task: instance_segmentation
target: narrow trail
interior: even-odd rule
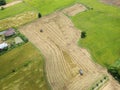
[[[108,75],[107,74],[106,70],[97,64],[94,63],[91,58],[89,54],[86,50],[81,48],[77,45],[77,41],[79,40],[80,36],[80,30],[76,29],[70,19],[61,12],[56,12],[48,16],[45,16],[35,22],[32,23],[21,28],[20,27],[20,32],[27,36],[30,42],[31,42],[39,49],[40,49],[44,56],[46,61],[46,67],[47,77],[50,84],[53,90],[89,90],[89,89],[94,82],[104,75]],[[79,70],[82,69],[84,73],[83,77],[79,74]],[[42,28],[43,32],[39,32]]]
[[[12,2],[5,4],[7,5],[0,6],[1,7],[2,7],[6,8],[17,4],[23,2],[23,0],[17,0]]]

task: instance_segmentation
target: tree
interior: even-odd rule
[[[42,16],[39,12],[38,14],[38,18],[41,18]]]
[[[87,32],[83,31],[81,33],[81,38],[85,38],[86,37],[86,33]]]
[[[120,67],[116,67],[110,66],[108,69],[108,71],[114,78],[120,82]]]
[[[0,6],[1,6],[6,4],[6,0],[0,0]]]

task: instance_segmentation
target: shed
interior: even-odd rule
[[[11,28],[7,30],[5,30],[7,31],[3,34],[7,37],[11,36],[15,34],[15,29],[13,28]]]
[[[0,50],[5,49],[3,48],[8,47],[8,44],[4,42],[5,43],[0,44]]]
[[[15,44],[19,44],[24,42],[20,37],[16,37],[15,40]]]

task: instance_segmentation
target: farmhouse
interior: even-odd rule
[[[3,48],[8,47],[8,44],[4,42],[5,43],[0,44],[0,50],[5,49]]]
[[[4,34],[6,38],[7,37],[11,36],[15,34],[15,30],[12,28],[8,29]]]

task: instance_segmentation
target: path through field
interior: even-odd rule
[[[2,7],[6,8],[14,5],[20,3],[24,1],[22,0],[18,0],[14,1],[5,5],[1,6]]]
[[[46,71],[48,80],[53,90],[89,90],[89,89],[94,82],[100,78],[105,74],[107,74],[105,70],[101,67],[93,62],[89,54],[86,50],[81,48],[77,45],[77,41],[79,40],[80,36],[80,30],[77,30],[74,26],[70,19],[61,12],[56,12],[52,14],[51,15],[45,16],[35,22],[32,23],[22,27],[21,29],[20,27],[20,32],[21,32],[29,38],[30,42],[32,42],[43,54],[45,58],[46,62]],[[79,73],[79,71],[80,69],[82,69],[84,73],[82,77]],[[40,32],[41,28],[43,31]]]
[[[120,6],[120,0],[101,0],[101,2],[112,5]]]

